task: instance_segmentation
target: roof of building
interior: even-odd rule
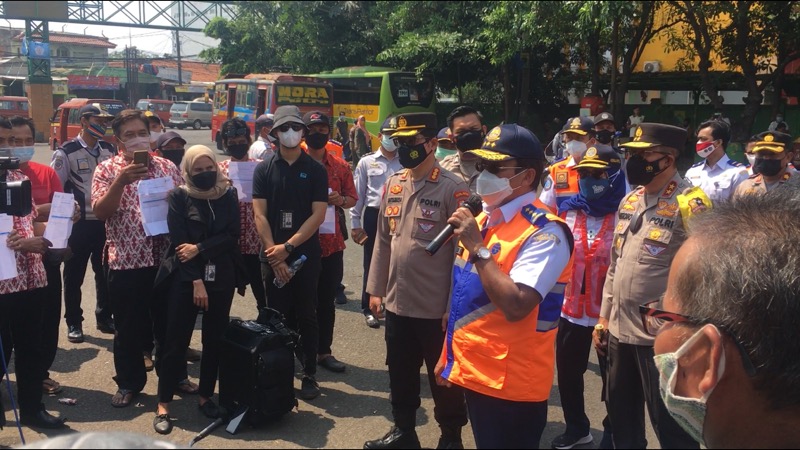
[[[52,44],[67,44],[107,48],[112,49],[117,47],[117,45],[111,42],[105,37],[71,33],[55,32],[51,31],[49,34],[49,42]],[[17,41],[21,41],[25,33],[21,33],[13,38]]]
[[[219,73],[221,65],[217,64],[197,61],[182,60],[181,65],[182,70],[190,72],[192,75],[191,80],[194,82],[213,82],[221,78]],[[141,62],[147,61],[154,66],[168,68],[177,69],[177,61],[169,59],[154,59],[150,60],[142,59]],[[108,64],[109,67],[124,67],[124,61],[110,61]]]

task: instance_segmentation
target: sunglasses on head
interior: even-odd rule
[[[249,134],[249,129],[247,128],[231,128],[226,131],[226,137],[231,138],[233,138],[239,136],[245,136]]]
[[[526,169],[524,167],[514,166],[502,166],[498,164],[489,163],[484,160],[479,160],[475,165],[475,169],[479,172],[487,171],[492,174],[497,175],[501,170],[510,169],[515,169],[515,173],[518,173]],[[508,163],[508,161],[503,161],[504,163]]]
[[[304,125],[303,125],[296,123],[285,123],[287,124],[282,124],[279,128],[278,126],[278,131],[283,132],[287,132],[290,128],[294,131],[298,132],[304,129]]]

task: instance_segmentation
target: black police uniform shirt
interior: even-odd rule
[[[312,214],[312,202],[328,202],[328,179],[326,169],[303,151],[300,156],[292,165],[288,164],[278,151],[260,163],[255,169],[253,179],[253,198],[265,199],[267,203],[267,216],[275,244],[285,243],[299,230],[302,225]],[[286,262],[290,263],[301,255],[311,258],[321,258],[321,249],[318,231],[305,242],[297,246]],[[263,263],[267,261],[263,247],[260,252],[260,258]]]

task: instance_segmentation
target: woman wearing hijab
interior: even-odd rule
[[[186,150],[181,169],[185,184],[170,192],[168,218],[170,247],[157,276],[156,283],[169,282],[170,294],[167,306],[167,325],[165,341],[160,357],[157,414],[153,423],[155,431],[167,435],[172,429],[168,406],[172,399],[174,387],[181,377],[181,367],[189,344],[196,319],[198,308],[204,310],[202,321],[202,353],[199,389],[199,408],[207,417],[216,418],[220,411],[212,400],[217,379],[222,335],[229,322],[229,315],[234,292],[237,288],[243,295],[245,278],[238,243],[240,232],[239,204],[236,191],[218,169],[213,152],[207,146],[197,145]]]
[[[585,151],[580,163],[571,168],[579,172],[579,193],[561,203],[558,213],[568,224],[573,233],[574,242],[572,275],[566,287],[556,343],[556,360],[558,383],[567,428],[563,434],[555,438],[552,443],[553,448],[571,448],[575,445],[592,443],[589,420],[585,413],[584,402],[584,375],[586,371],[592,342],[592,334],[599,317],[605,278],[610,262],[618,207],[627,192],[627,185],[619,156],[611,146],[596,144]],[[601,376],[605,379],[605,356],[599,353]],[[610,426],[604,426],[604,442],[610,435]]]
[[[353,136],[351,140],[353,167],[356,167],[359,159],[371,151],[370,144],[371,134],[367,131],[365,123],[365,116],[360,115],[357,119],[352,131],[353,131]]]

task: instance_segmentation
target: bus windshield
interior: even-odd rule
[[[434,96],[434,90],[432,77],[428,75],[423,75],[419,80],[414,73],[389,73],[389,79],[390,89],[393,101],[398,108],[403,108],[409,106],[419,106],[425,108],[430,106]]]

